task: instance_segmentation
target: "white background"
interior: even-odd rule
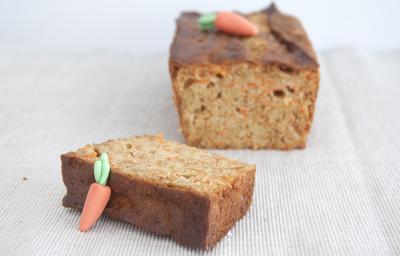
[[[152,54],[167,51],[172,39],[175,25],[174,20],[182,10],[198,10],[204,12],[224,10],[256,11],[268,5],[270,1],[244,0],[204,0],[200,1],[180,0],[151,0],[143,1],[121,0],[71,0],[67,1],[47,0],[0,0],[0,52],[88,52],[108,50],[133,54]],[[352,46],[356,48],[370,50],[382,50],[400,47],[400,0],[364,1],[354,1],[338,0],[334,1],[286,0],[276,2],[282,11],[296,15],[301,19],[317,49],[322,50],[344,46]]]

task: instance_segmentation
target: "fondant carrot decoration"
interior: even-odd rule
[[[84,232],[90,229],[96,222],[101,215],[105,208],[109,200],[111,193],[110,187],[106,185],[110,170],[110,165],[108,159],[107,153],[102,153],[100,159],[94,163],[94,169],[95,183],[91,184],[89,191],[87,195],[82,213],[80,220],[79,229],[80,231]]]
[[[230,34],[238,36],[252,36],[257,34],[258,30],[256,26],[251,22],[242,16],[238,14],[231,12],[219,12],[215,14],[206,14],[201,16],[198,21],[199,25],[202,30],[211,30],[215,28],[220,31]]]

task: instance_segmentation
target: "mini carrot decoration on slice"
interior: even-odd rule
[[[251,22],[242,16],[238,14],[231,12],[219,12],[215,14],[206,14],[201,16],[198,21],[201,30],[211,30],[215,28],[220,31],[230,34],[238,36],[252,36],[257,34],[258,30],[256,26]]]
[[[111,192],[111,188],[106,185],[107,181],[110,171],[110,165],[108,160],[108,156],[106,153],[102,153],[100,159],[94,163],[94,169],[95,183],[91,184],[87,195],[82,213],[80,220],[79,229],[80,231],[84,232],[90,229],[96,222],[101,215],[105,208],[110,198]]]

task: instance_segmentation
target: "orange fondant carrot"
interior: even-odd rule
[[[110,170],[110,166],[108,161],[108,157],[106,153],[102,153],[100,160],[97,160],[94,165],[94,174],[96,182],[91,185],[88,192],[80,220],[79,227],[80,231],[84,232],[90,229],[96,222],[101,215],[105,208],[110,198],[111,192],[111,188],[108,186],[106,184]]]
[[[223,31],[230,34],[241,36],[249,36],[256,35],[258,31],[256,26],[248,20],[243,17],[235,13],[229,12],[219,12],[216,18],[215,23],[215,27],[219,30]]]
[[[215,28],[225,33],[234,35],[239,36],[252,36],[257,34],[258,32],[257,26],[242,16],[232,12],[228,12],[222,11],[215,14],[208,14],[204,15],[199,18],[199,25],[202,30],[209,30]]]
[[[109,200],[111,193],[110,187],[101,185],[94,182],[90,187],[89,191],[87,195],[85,203],[80,220],[79,230],[84,232],[90,229],[96,222],[101,215],[105,208]]]

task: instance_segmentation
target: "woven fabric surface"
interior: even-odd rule
[[[74,210],[62,208],[61,201],[66,191],[61,176],[59,155],[87,144],[119,137],[163,132],[166,138],[184,142],[179,130],[178,117],[173,104],[166,55],[138,57],[107,53],[97,53],[82,55],[55,54],[51,55],[0,55],[0,255],[7,255],[219,255],[400,255],[400,51],[381,53],[362,52],[347,48],[320,53],[321,83],[314,122],[306,149],[285,152],[269,150],[219,150],[215,152],[257,165],[256,184],[253,203],[249,212],[214,249],[206,252],[188,249],[180,246],[167,237],[155,236],[122,222],[103,217],[89,233],[80,233],[77,229],[80,213]]]

